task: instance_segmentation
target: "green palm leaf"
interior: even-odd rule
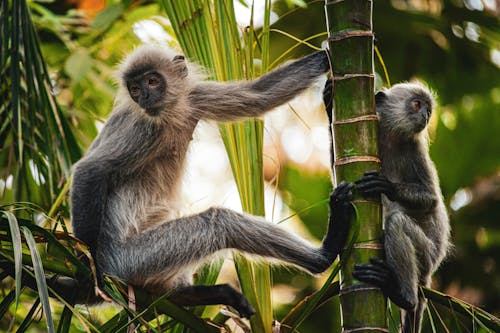
[[[55,100],[53,87],[40,48],[39,41],[32,23],[28,7],[25,0],[15,0],[11,1],[2,1],[0,5],[0,42],[0,93],[2,97],[0,104],[0,176],[6,186],[0,195],[0,200],[4,202],[21,201],[29,201],[48,207],[65,179],[69,177],[71,164],[80,158],[81,152],[62,111]]]

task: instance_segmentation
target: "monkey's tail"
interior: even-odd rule
[[[426,305],[426,300],[420,296],[417,305],[414,310],[410,311],[402,311],[402,320],[400,333],[421,333],[421,328],[423,315]]]

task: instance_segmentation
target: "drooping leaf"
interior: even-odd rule
[[[45,316],[47,329],[49,333],[55,333],[54,325],[52,317],[52,312],[49,300],[49,295],[45,278],[44,270],[40,256],[40,255],[36,246],[36,243],[31,232],[28,228],[23,226],[21,227],[31,254],[35,275],[39,296],[41,301]]]

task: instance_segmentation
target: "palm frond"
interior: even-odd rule
[[[13,0],[0,3],[0,39],[1,43],[0,54],[0,93],[2,97],[0,104],[0,181],[2,185],[0,196],[1,202],[29,201],[48,207],[64,180],[69,177],[71,164],[80,158],[81,152],[67,121],[54,96],[54,88],[40,48],[40,44],[31,19],[30,13],[25,0]]]
[[[177,0],[163,0],[161,2],[166,11],[178,40],[185,54],[211,71],[211,78],[219,81],[251,79],[257,74],[253,67],[254,57],[254,32],[252,24],[241,32],[236,21],[233,2],[229,0],[218,0],[214,1],[200,0],[186,2]],[[264,184],[262,168],[263,162],[262,156],[263,124],[261,120],[252,119],[230,124],[223,124],[219,126],[239,192],[243,210],[258,215],[264,215]],[[269,265],[252,263],[239,254],[235,259],[237,272],[243,292],[250,302],[256,309],[256,313],[251,319],[252,328],[257,332],[270,332],[272,319],[272,309],[270,295],[271,282]],[[263,67],[267,69],[269,45],[269,28],[270,2],[267,2],[265,17],[265,32],[260,42]],[[219,270],[213,270],[212,279],[217,276]]]

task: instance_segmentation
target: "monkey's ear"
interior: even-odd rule
[[[387,96],[384,91],[380,91],[376,93],[375,98],[376,104],[378,104],[384,102],[387,97]]]
[[[183,78],[187,76],[188,72],[188,69],[185,61],[185,57],[182,55],[176,55],[172,60],[175,69],[179,76]]]

